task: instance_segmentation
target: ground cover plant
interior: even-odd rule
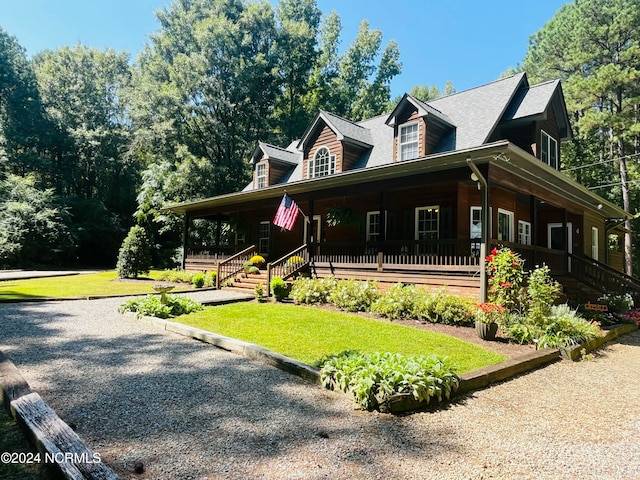
[[[504,361],[505,356],[485,349],[474,344],[446,335],[396,324],[386,321],[338,311],[330,311],[309,306],[273,303],[242,303],[208,307],[196,313],[176,317],[174,321],[256,344],[311,365],[319,366],[322,358],[350,350],[356,350],[364,353],[383,352],[399,353],[407,355],[434,355],[449,356],[461,373]]]
[[[54,277],[50,277],[19,280],[0,281],[0,301],[15,301],[42,298],[52,298],[81,297],[107,295],[122,295],[152,293],[154,282],[138,282],[118,281],[116,271]],[[152,280],[157,280],[158,271],[151,271],[147,277]],[[185,285],[184,289],[191,289]]]
[[[322,363],[321,374],[321,381],[324,386],[331,389],[339,389],[354,396],[355,401],[365,409],[372,410],[387,402],[395,394],[409,394],[416,400],[426,405],[432,402],[437,403],[449,398],[459,385],[460,379],[453,364],[449,358],[432,355],[407,356],[396,353],[376,353],[370,354],[353,351],[348,351],[328,358]]]
[[[204,309],[203,305],[187,297],[179,295],[165,295],[164,298],[158,295],[148,295],[144,297],[133,298],[126,301],[121,305],[119,310],[122,312],[135,312],[141,314],[165,319],[171,317],[192,313]]]
[[[0,408],[0,453],[19,454],[35,454],[36,450],[31,448],[14,420],[9,416],[4,408]],[[40,463],[14,462],[8,462],[2,461],[0,464],[0,478],[5,479],[37,480],[49,478],[44,466]]]

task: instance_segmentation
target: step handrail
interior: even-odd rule
[[[216,288],[220,290],[220,285],[225,281],[240,272],[244,270],[244,262],[251,258],[255,254],[256,248],[254,244],[248,247],[222,261],[218,262],[216,272]]]
[[[289,278],[309,264],[309,249],[307,244],[305,244],[276,260],[267,264],[267,296],[271,296],[270,285],[272,276],[280,276],[283,280]],[[295,257],[299,257],[302,261],[290,262],[289,260]]]
[[[604,294],[613,292],[624,293],[630,293],[636,302],[640,301],[640,280],[617,270],[607,265],[593,259],[573,254],[569,254],[574,266],[572,269],[575,276],[583,282],[599,291],[605,290]]]

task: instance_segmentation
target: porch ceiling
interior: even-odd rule
[[[243,203],[259,202],[279,198],[286,192],[295,199],[296,195],[406,177],[437,172],[459,168],[468,168],[466,160],[470,158],[477,164],[491,163],[512,173],[549,191],[562,196],[586,209],[595,211],[607,218],[622,218],[631,217],[625,211],[607,201],[543,163],[525,151],[507,141],[499,141],[479,147],[434,155],[380,166],[353,170],[320,178],[303,180],[256,190],[233,193],[205,199],[168,205],[164,209],[175,213],[197,215],[205,212]]]

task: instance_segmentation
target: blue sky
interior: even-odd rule
[[[509,67],[522,62],[527,49],[529,37],[549,21],[566,0],[456,0],[446,1],[437,0],[318,0],[318,6],[325,14],[335,9],[342,21],[341,47],[346,48],[354,39],[361,21],[366,18],[372,27],[382,30],[385,45],[392,38],[399,43],[403,72],[392,81],[392,95],[397,96],[409,90],[416,84],[434,84],[442,90],[447,80],[451,80],[458,91],[491,82]],[[134,56],[142,48],[149,34],[159,29],[153,12],[169,4],[171,0],[0,0],[0,27],[17,38],[30,56],[42,50],[81,43],[90,47],[126,50]]]

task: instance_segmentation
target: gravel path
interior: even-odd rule
[[[388,479],[640,479],[640,332],[634,332],[602,350],[595,360],[577,363],[561,362],[466,397],[445,410],[397,417],[357,411],[347,396],[310,385],[293,376],[202,343],[159,330],[149,324],[122,317],[116,311],[122,299],[13,304],[0,304],[0,349],[12,358],[33,389],[39,392],[65,421],[75,423],[79,434],[124,479]],[[135,461],[143,461],[146,472],[138,476],[132,472]]]

